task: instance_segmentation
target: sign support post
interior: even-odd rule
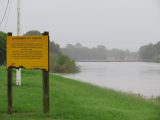
[[[43,112],[45,113],[49,112],[49,72],[45,70],[43,70]]]
[[[49,68],[48,71],[44,69],[43,70],[43,112],[45,113],[49,112]],[[48,36],[49,37],[49,33],[48,32],[44,32],[43,35],[44,36]],[[48,40],[48,52],[49,50],[49,39]],[[48,64],[49,62],[49,57],[48,59]],[[49,55],[49,52],[48,53]]]
[[[9,67],[7,70],[7,87],[8,101],[8,113],[11,114],[12,114],[12,67]],[[12,33],[8,33],[8,36],[12,36]]]
[[[9,67],[7,71],[8,83],[8,113],[11,114],[12,114],[12,67]]]

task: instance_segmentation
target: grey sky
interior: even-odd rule
[[[58,43],[62,46],[69,43],[74,44],[79,42],[86,46],[91,47],[101,44],[105,45],[108,48],[113,48],[128,49],[134,51],[138,50],[139,46],[151,43],[155,43],[160,40],[160,4],[159,0],[21,0],[21,28],[22,34],[29,30],[35,29],[42,31],[40,32],[46,31],[50,32],[51,39]],[[12,0],[12,5],[8,22],[5,31],[12,31],[16,36],[16,0]],[[3,11],[6,0],[0,0],[1,4],[0,5],[0,18],[2,18]],[[4,30],[4,23],[1,27],[2,30]]]

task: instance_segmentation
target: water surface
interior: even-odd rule
[[[150,97],[155,96],[153,97],[160,96],[160,64],[156,63],[152,63],[134,62],[78,62],[77,64],[80,66],[81,72],[76,74],[69,74],[63,75],[66,77],[76,79],[82,81],[88,82],[96,85],[109,88],[114,89],[119,91],[130,92],[143,95],[143,96]]]

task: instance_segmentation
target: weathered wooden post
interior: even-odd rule
[[[43,112],[45,113],[49,112],[49,38],[48,39],[48,71],[44,69],[43,70]],[[48,32],[44,32],[43,35],[44,36],[48,36],[49,37],[49,33]]]
[[[12,112],[12,67],[8,67],[10,68],[7,68],[7,87],[8,101],[8,113],[11,114]],[[8,33],[8,36],[12,36],[12,33]],[[7,58],[7,55],[6,56]],[[7,59],[6,58],[6,60],[7,60]]]

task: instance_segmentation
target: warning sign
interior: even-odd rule
[[[46,69],[48,72],[48,57],[49,37],[47,36],[7,36],[7,47],[6,45],[7,53],[7,68],[10,67],[18,67],[16,68],[23,67],[29,69],[36,69],[34,68],[42,69]]]

